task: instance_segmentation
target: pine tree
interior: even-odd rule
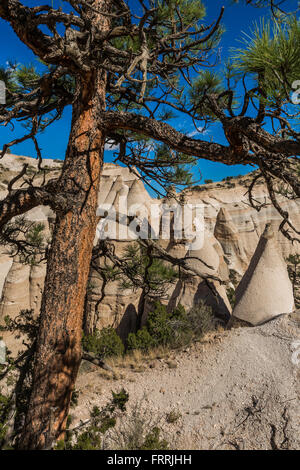
[[[39,205],[49,205],[57,215],[48,260],[33,376],[33,385],[25,423],[19,441],[19,448],[41,450],[64,435],[71,397],[81,359],[81,338],[84,303],[97,220],[96,211],[105,142],[119,144],[118,160],[130,167],[137,167],[144,177],[158,180],[165,186],[170,179],[185,183],[189,180],[181,166],[197,158],[225,163],[258,165],[268,186],[271,199],[283,217],[282,230],[287,223],[292,228],[288,215],[278,206],[273,179],[283,180],[299,197],[299,183],[295,179],[292,164],[300,149],[299,136],[283,113],[287,96],[275,103],[266,84],[266,77],[261,70],[244,70],[254,74],[255,87],[246,92],[240,109],[234,86],[237,82],[236,71],[229,65],[224,76],[225,80],[206,71],[214,62],[216,49],[221,40],[223,9],[216,15],[216,21],[210,26],[205,21],[205,7],[201,0],[139,0],[139,8],[129,0],[67,0],[57,7],[56,1],[29,8],[17,0],[1,0],[0,17],[9,23],[20,40],[39,58],[41,65],[36,68],[12,65],[0,72],[7,87],[7,102],[0,106],[0,123],[7,125],[17,119],[25,121],[27,132],[23,138],[14,140],[3,147],[2,156],[13,145],[28,139],[33,140],[42,169],[42,158],[37,135],[59,118],[66,106],[72,105],[71,131],[61,176],[37,187],[31,180],[29,185],[16,190],[10,184],[8,196],[0,202],[0,227],[3,235],[6,224],[12,219]],[[174,113],[182,113],[191,118],[197,128],[216,120],[222,123],[228,146],[191,137],[169,125]],[[286,82],[286,71],[276,70],[281,98]],[[276,121],[282,127],[269,132],[264,126],[264,120]],[[291,27],[298,35],[299,24],[285,26],[284,38],[288,35]],[[282,61],[287,60],[292,67],[289,49],[283,49]],[[250,110],[249,101],[259,105]],[[278,41],[286,41],[280,34]]]

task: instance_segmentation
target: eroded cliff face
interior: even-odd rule
[[[201,200],[205,206],[205,218],[210,231],[212,232],[220,243],[229,268],[234,270],[239,274],[243,274],[249,263],[267,223],[272,221],[279,224],[282,220],[276,210],[271,204],[268,197],[267,190],[264,184],[257,186],[254,195],[256,200],[268,204],[258,212],[250,206],[247,194],[248,187],[251,180],[250,175],[232,180],[228,182],[217,183],[201,186],[199,190],[195,189],[187,193],[186,199],[192,202]],[[299,227],[300,219],[300,206],[299,201],[283,201],[282,208],[289,213],[296,226]],[[285,258],[296,251],[297,247],[292,245],[281,233],[277,233],[277,238],[284,257]]]
[[[281,218],[272,205],[268,204],[259,212],[250,207],[247,195],[250,176],[233,179],[229,182],[215,183],[196,187],[183,193],[185,203],[203,205],[205,225],[204,245],[199,249],[188,251],[188,245],[182,240],[160,240],[161,245],[174,256],[183,257],[187,255],[193,258],[188,261],[198,270],[199,276],[192,276],[180,281],[168,291],[168,302],[170,308],[179,303],[189,308],[202,299],[211,304],[217,316],[225,318],[232,312],[226,293],[226,288],[217,281],[211,281],[209,285],[204,279],[207,273],[219,278],[230,286],[232,281],[238,281],[246,271],[266,224],[271,221],[279,224]],[[116,327],[121,336],[125,338],[129,331],[134,331],[141,292],[121,289],[119,281],[104,283],[96,269],[91,268],[86,307],[86,315],[87,329],[112,325]],[[45,263],[35,266],[21,264],[19,259],[9,255],[6,247],[0,246],[0,323],[7,315],[14,317],[23,309],[32,309],[38,315],[46,269]],[[160,205],[169,201],[151,199],[143,184],[138,178],[138,173],[113,164],[106,164],[101,179],[99,198],[99,204],[113,204],[117,212],[121,212],[124,199],[129,207],[134,204],[149,207],[153,203]],[[7,184],[21,169],[24,163],[29,163],[29,170],[33,173],[37,171],[37,161],[30,158],[11,155],[7,155],[0,161],[0,199],[5,198]],[[43,223],[45,227],[45,234],[50,239],[55,214],[47,207],[39,207],[25,214],[28,220]],[[293,245],[279,233],[275,233],[284,258],[295,252],[300,252],[299,247]],[[288,211],[296,226],[300,226],[299,201],[284,202],[283,208]],[[59,174],[62,162],[45,159],[44,165],[47,169],[48,178]],[[113,240],[116,254],[121,255],[128,243],[132,243],[129,236],[121,240]],[[255,199],[268,203],[267,190],[263,184],[255,189]],[[95,246],[99,241],[99,232],[95,236]],[[43,176],[38,174],[36,183]],[[23,184],[21,179],[16,186]]]

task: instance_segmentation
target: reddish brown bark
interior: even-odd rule
[[[23,432],[18,446],[23,449],[43,449],[48,447],[64,433],[72,393],[81,359],[81,344],[83,309],[97,220],[96,215],[100,173],[102,166],[105,136],[99,125],[99,117],[105,106],[106,77],[104,72],[96,71],[80,78],[81,93],[73,107],[73,116],[70,137],[62,174],[58,186],[67,199],[68,210],[58,211],[53,238],[48,260],[47,272],[41,310],[41,321],[35,362],[32,392]],[[104,0],[98,0],[98,4]]]

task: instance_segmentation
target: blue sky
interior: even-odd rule
[[[259,20],[262,16],[269,17],[269,12],[266,8],[259,9],[241,4],[232,6],[230,0],[210,0],[204,2],[207,7],[207,17],[210,22],[216,18],[221,7],[224,3],[226,8],[223,22],[226,28],[221,45],[221,61],[225,63],[231,47],[238,47],[243,32],[249,32],[254,22]],[[43,134],[39,138],[39,142],[42,149],[43,156],[47,158],[63,159],[68,139],[71,117],[71,109],[67,108],[61,120],[55,123]],[[34,63],[36,59],[33,54],[17,37],[10,26],[0,19],[0,64],[4,65],[8,59],[21,63]],[[198,167],[201,172],[203,179],[220,180],[227,176],[248,173],[253,168],[239,165],[227,167],[226,165],[200,160]],[[23,135],[24,128],[18,122],[12,131],[8,128],[0,127],[0,148],[7,142],[18,136]],[[227,144],[220,126],[213,126],[206,135],[198,135],[202,139],[213,140],[220,143]],[[27,141],[12,148],[12,153],[20,155],[36,156],[34,148],[31,142]],[[184,127],[187,132],[193,132],[194,130],[189,121],[184,117],[172,123],[174,125],[179,124],[180,128]],[[297,5],[297,1],[290,0],[285,3],[291,10]],[[105,161],[112,161],[113,155],[111,151],[105,151]],[[30,5],[42,4],[46,2],[29,0],[22,2]],[[196,171],[195,178],[201,173]]]

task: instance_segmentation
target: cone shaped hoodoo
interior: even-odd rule
[[[258,245],[249,265],[249,266],[236,290],[236,304],[233,312],[233,316],[254,325],[259,325],[281,314],[290,313],[294,310],[294,298],[292,285],[288,275],[287,268],[276,239],[274,231],[274,226],[268,223],[259,241]]]

